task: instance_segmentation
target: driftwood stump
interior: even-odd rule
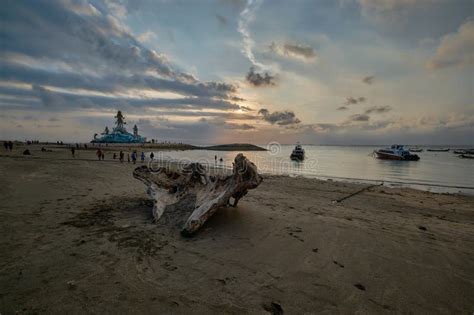
[[[221,175],[211,176],[200,163],[191,163],[182,168],[182,170],[173,170],[163,167],[152,169],[147,166],[142,166],[135,169],[132,176],[145,183],[148,188],[147,193],[154,201],[153,215],[156,221],[161,217],[167,206],[175,204],[187,196],[194,195],[196,200],[194,210],[187,220],[182,229],[181,233],[184,235],[190,235],[197,231],[215,212],[219,208],[225,206],[237,206],[239,199],[246,195],[248,189],[256,188],[262,181],[262,177],[257,173],[257,167],[241,153],[235,157],[233,168],[233,174],[225,176]],[[230,201],[232,197],[233,201],[231,205]]]

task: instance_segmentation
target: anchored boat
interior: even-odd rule
[[[305,151],[299,143],[298,142],[291,154],[290,157],[293,160],[300,161],[304,160],[305,156]]]
[[[374,152],[375,156],[380,159],[392,160],[415,161],[420,160],[419,156],[415,154],[411,154],[409,150],[405,149],[403,145],[393,145],[389,148],[382,149],[376,150]]]

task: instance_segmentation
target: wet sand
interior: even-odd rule
[[[220,209],[193,238],[183,238],[178,231],[189,210],[184,207],[169,210],[159,222],[152,223],[150,202],[147,198],[144,185],[131,176],[135,165],[111,160],[111,153],[107,152],[105,161],[95,161],[94,150],[78,151],[74,160],[66,148],[47,147],[55,152],[39,152],[40,146],[30,146],[33,156],[23,156],[21,146],[11,153],[0,152],[0,232],[0,313],[133,313],[204,314],[241,313],[260,314],[284,312],[288,314],[343,313],[473,313],[474,306],[474,197],[431,193],[413,190],[297,178],[266,176],[262,184],[242,199],[236,209]]]

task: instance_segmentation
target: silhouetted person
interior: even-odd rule
[[[127,162],[130,163],[130,153],[127,153]]]
[[[215,155],[215,162],[217,162],[217,155]]]
[[[143,163],[145,160],[145,154],[143,151],[141,154],[141,162]]]
[[[102,150],[101,152],[100,147],[96,152],[96,154],[100,162],[102,155]]]
[[[120,150],[119,157],[120,162],[122,162],[123,164],[124,158],[124,153],[121,151]]]
[[[13,149],[13,142],[11,141],[8,142],[9,150],[12,151]]]
[[[117,156],[117,154],[115,152],[113,155],[113,159],[115,160]]]
[[[7,141],[4,141],[4,146],[5,150],[9,151],[8,150],[9,146]]]
[[[152,151],[150,154],[150,160],[153,160],[154,158],[154,154]]]
[[[101,155],[102,160],[106,159],[105,158],[105,154],[103,151]]]
[[[136,164],[137,156],[136,152],[134,151],[131,156],[132,158],[133,165],[134,164]]]
[[[75,148],[73,147],[72,146],[71,151],[72,157],[75,158]]]

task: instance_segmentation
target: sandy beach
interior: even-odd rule
[[[77,150],[74,160],[66,147],[47,146],[53,152],[40,152],[41,145],[29,146],[32,156],[21,155],[25,147],[15,147],[14,152],[1,151],[0,158],[0,223],[2,234],[0,246],[0,314],[158,313],[163,314],[265,314],[376,313],[471,314],[474,310],[474,197],[431,193],[407,189],[278,176],[265,176],[262,184],[242,199],[238,207],[219,210],[193,238],[183,238],[178,231],[187,211],[171,208],[158,223],[152,223],[151,206],[144,185],[131,176],[136,165],[111,160],[111,152],[106,151],[106,161],[97,161],[92,150]]]

